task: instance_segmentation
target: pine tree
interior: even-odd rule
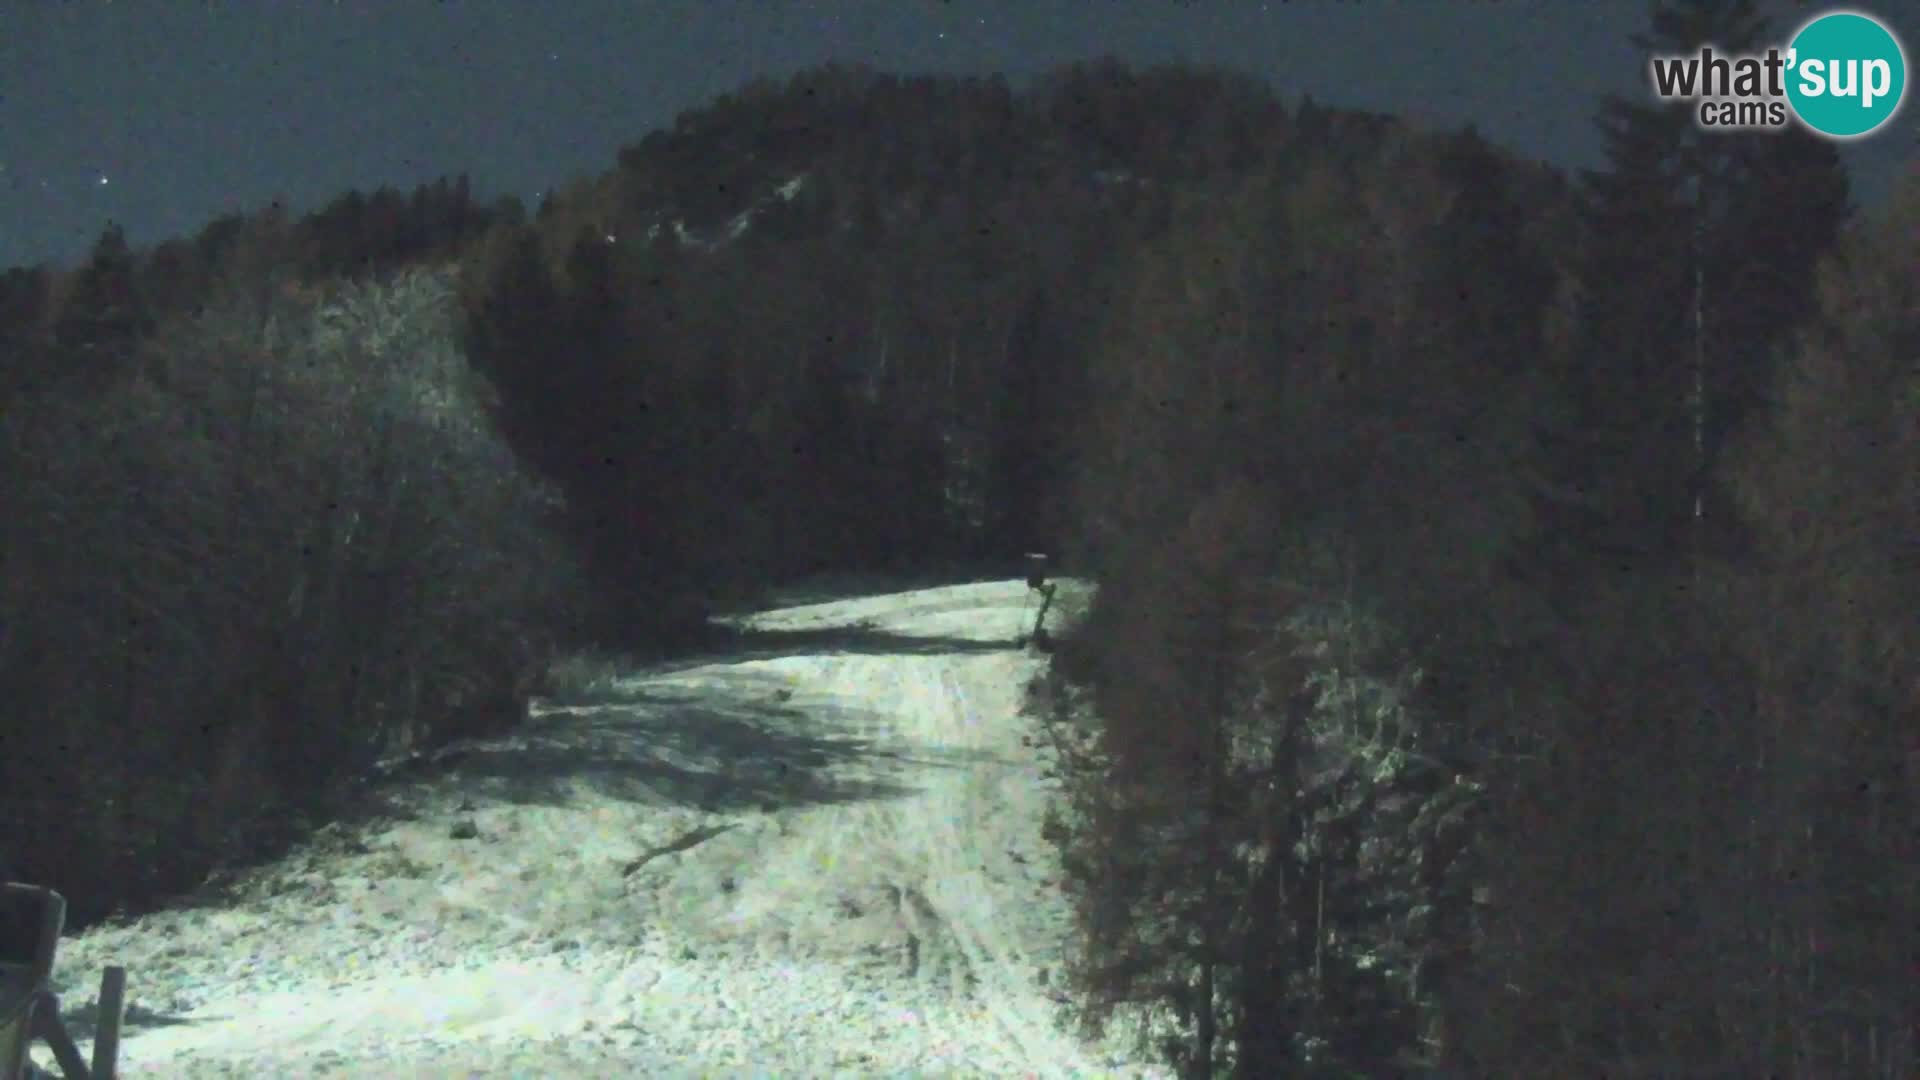
[[[1707,515],[1720,448],[1757,405],[1771,379],[1772,350],[1805,310],[1812,266],[1831,244],[1847,212],[1845,177],[1832,146],[1800,133],[1702,131],[1685,108],[1616,96],[1604,101],[1598,122],[1606,145],[1607,169],[1585,173],[1584,200],[1590,240],[1583,267],[1590,349],[1583,391],[1588,440],[1568,479],[1597,494],[1605,509],[1583,527],[1594,553],[1642,566],[1697,562],[1709,549]],[[1692,54],[1707,44],[1722,52],[1748,52],[1766,43],[1769,28],[1751,0],[1664,0],[1653,9],[1650,31],[1632,36],[1635,47],[1646,55]]]
[[[109,374],[124,370],[131,359],[135,345],[153,329],[153,319],[141,289],[136,261],[120,225],[110,223],[96,242],[88,263],[79,271],[53,325],[53,337],[63,370],[74,373]]]
[[[1500,1029],[1485,1027],[1475,1041],[1483,1056],[1524,1039],[1538,1056],[1507,1059],[1512,1071],[1559,1073],[1574,1065],[1665,1073],[1707,1065],[1755,1076],[1778,1064],[1746,1025],[1755,1014],[1743,963],[1759,953],[1751,927],[1766,925],[1770,866],[1754,845],[1716,838],[1764,835],[1775,826],[1757,806],[1790,765],[1750,722],[1747,680],[1723,643],[1739,622],[1713,595],[1738,532],[1721,496],[1723,447],[1762,408],[1776,349],[1805,305],[1803,298],[1762,313],[1772,297],[1799,290],[1845,211],[1844,188],[1830,150],[1793,133],[1704,131],[1686,109],[1612,97],[1599,115],[1609,167],[1583,176],[1574,363],[1563,372],[1573,409],[1555,433],[1543,500],[1566,556],[1539,580],[1553,607],[1567,614],[1565,641],[1536,649],[1533,667],[1557,673],[1527,689],[1546,759],[1502,798],[1500,947],[1482,961],[1484,986],[1520,986]],[[1642,55],[1751,51],[1767,43],[1767,29],[1750,0],[1667,0],[1654,8],[1650,32],[1633,38]],[[1585,977],[1548,1000],[1539,993],[1571,966]],[[1794,235],[1777,251],[1769,218]]]
[[[1762,869],[1790,868],[1759,879],[1787,902],[1751,901],[1750,922],[1763,931],[1747,950],[1768,962],[1735,986],[1748,1003],[1740,1018],[1779,1066],[1798,1057],[1804,1075],[1912,1076],[1920,1062],[1920,981],[1914,980],[1914,926],[1920,925],[1920,862],[1913,859],[1913,838],[1920,833],[1920,683],[1914,679],[1920,582],[1913,541],[1920,531],[1920,379],[1912,360],[1920,332],[1920,279],[1914,275],[1912,238],[1920,227],[1920,184],[1908,182],[1880,217],[1849,232],[1841,256],[1821,271],[1818,322],[1800,337],[1792,366],[1779,374],[1770,422],[1736,447],[1739,503],[1760,542],[1743,618],[1731,620],[1759,700],[1750,721],[1771,752],[1766,801],[1752,808],[1743,849],[1759,849]]]

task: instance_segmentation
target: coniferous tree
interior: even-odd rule
[[[546,357],[561,329],[560,297],[537,233],[526,227],[505,226],[493,231],[465,269],[463,293],[466,314],[463,343],[474,367],[491,381],[499,394],[493,409],[503,431],[519,452],[550,477],[558,481],[569,475],[558,455],[564,413],[570,404],[547,383]]]
[[[1920,689],[1911,659],[1920,648],[1912,613],[1920,598],[1920,566],[1913,558],[1913,537],[1919,535],[1920,385],[1911,361],[1920,335],[1920,284],[1913,272],[1911,237],[1920,225],[1920,186],[1908,181],[1882,213],[1855,226],[1819,277],[1817,318],[1799,337],[1793,363],[1778,372],[1767,426],[1750,431],[1737,448],[1739,505],[1758,539],[1755,564],[1728,621],[1757,697],[1749,719],[1768,781],[1740,821],[1744,849],[1754,853],[1739,956],[1757,961],[1720,980],[1738,1005],[1739,1032],[1765,1067],[1811,1075],[1905,1076],[1920,1063],[1913,927],[1920,918],[1920,884],[1910,840],[1920,833]]]
[[[1599,508],[1574,528],[1600,558],[1637,567],[1694,563],[1727,539],[1706,521],[1707,505],[1725,506],[1712,473],[1721,446],[1758,403],[1770,380],[1773,352],[1804,308],[1811,270],[1848,213],[1845,178],[1832,145],[1797,131],[1748,133],[1700,130],[1685,107],[1610,96],[1599,117],[1609,165],[1584,177],[1589,242],[1582,277],[1588,304],[1584,325],[1591,345],[1581,392],[1585,445],[1565,462],[1567,480],[1599,497]],[[1765,43],[1769,28],[1751,0],[1664,0],[1653,8],[1650,30],[1633,36],[1634,46],[1648,56],[1692,53],[1706,44],[1727,53],[1748,51]],[[1776,221],[1785,231],[1784,244],[1762,220]]]
[[[1483,1061],[1516,1044],[1532,1048],[1513,1068],[1556,1073],[1576,1063],[1666,1072],[1712,1065],[1748,1075],[1778,1067],[1750,1036],[1742,1011],[1720,988],[1748,983],[1738,958],[1754,955],[1752,896],[1766,892],[1766,859],[1710,837],[1767,831],[1756,808],[1785,777],[1782,758],[1748,717],[1747,677],[1726,643],[1741,619],[1715,593],[1739,531],[1721,494],[1723,450],[1742,424],[1754,423],[1775,353],[1803,300],[1760,314],[1767,297],[1801,284],[1846,207],[1832,152],[1796,134],[1702,132],[1684,109],[1611,98],[1601,112],[1610,168],[1585,176],[1574,363],[1562,371],[1572,411],[1542,434],[1551,458],[1534,494],[1554,540],[1531,553],[1533,581],[1566,630],[1560,644],[1540,638],[1530,667],[1556,673],[1547,680],[1516,675],[1509,689],[1530,704],[1530,742],[1546,753],[1495,800],[1500,853],[1493,864],[1501,901],[1478,981],[1520,990],[1482,1013],[1503,1018],[1469,1036]],[[1651,33],[1634,39],[1642,52],[1743,51],[1763,43],[1767,29],[1746,0],[1680,0],[1655,6]],[[1802,200],[1790,254],[1771,249],[1756,216],[1791,193]],[[1586,976],[1570,987],[1556,973],[1572,969]]]
[[[132,359],[136,343],[153,330],[153,318],[141,288],[138,266],[121,227],[111,223],[97,240],[89,260],[75,276],[53,325],[53,342],[63,371],[77,374],[110,375],[124,371]]]
[[[1733,179],[1719,186],[1724,199],[1717,226],[1703,246],[1701,348],[1704,359],[1701,482],[1703,556],[1734,558],[1746,548],[1745,534],[1721,465],[1726,448],[1747,425],[1765,425],[1781,360],[1791,352],[1791,335],[1813,315],[1818,294],[1816,272],[1853,212],[1848,180],[1833,143],[1793,127],[1766,137],[1739,141],[1731,147]]]

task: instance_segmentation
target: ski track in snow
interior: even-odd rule
[[[1059,1027],[1046,973],[1058,973],[1068,922],[1055,859],[1039,829],[1052,790],[1017,707],[1040,659],[1013,646],[1033,616],[1033,599],[1020,581],[965,585],[786,608],[737,620],[774,634],[766,654],[649,671],[619,681],[598,704],[543,707],[522,731],[461,746],[435,774],[380,785],[380,811],[327,829],[298,851],[166,911],[63,941],[54,981],[86,1054],[92,992],[105,963],[130,969],[120,1072],[138,1076],[1164,1076],[1106,1047],[1089,1047]]]

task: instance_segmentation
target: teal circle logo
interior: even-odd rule
[[[1809,21],[1790,42],[1786,91],[1789,102],[1802,122],[1818,133],[1842,140],[1863,136],[1882,126],[1896,114],[1904,97],[1906,70],[1904,51],[1895,36],[1875,19],[1855,12],[1831,12]]]

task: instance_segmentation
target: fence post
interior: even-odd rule
[[[91,1080],[115,1080],[119,1042],[124,1013],[124,995],[126,980],[126,968],[112,964],[104,969],[101,980],[94,1042],[92,1050]]]

